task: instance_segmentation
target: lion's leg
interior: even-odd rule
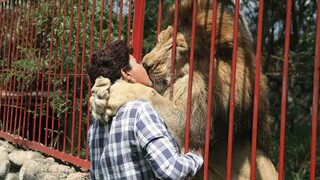
[[[241,180],[245,180],[250,179],[251,163],[251,148],[250,143],[245,143],[243,144],[236,144],[233,146],[232,163],[232,171],[231,173],[232,179]],[[227,161],[227,148],[225,147],[217,152],[210,150],[208,175],[209,175],[209,179],[222,179],[220,180],[226,179]],[[263,152],[258,149],[256,159],[256,179],[261,180],[273,180],[278,178],[278,174],[275,167],[271,161]]]

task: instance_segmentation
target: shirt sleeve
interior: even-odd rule
[[[140,145],[144,151],[145,156],[149,162],[157,178],[166,179],[179,179],[194,176],[201,167],[203,163],[203,158],[193,153],[188,153],[184,155],[179,153],[178,149],[174,145],[173,141],[170,141],[171,137],[167,129],[157,113],[149,104],[145,102],[140,106],[137,114],[136,123],[136,133],[137,139]]]

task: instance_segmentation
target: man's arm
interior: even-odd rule
[[[151,165],[154,172],[157,177],[165,179],[179,179],[185,177],[190,177],[195,175],[197,171],[201,168],[203,161],[202,157],[194,153],[188,153],[184,155],[179,153],[177,147],[172,140],[172,138],[169,133],[163,122],[155,111],[151,106],[151,105],[145,102],[139,107],[138,114],[138,118],[136,122],[136,135],[141,147],[145,150],[145,156],[148,160]]]

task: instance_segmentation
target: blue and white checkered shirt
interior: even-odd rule
[[[109,180],[114,179],[174,179],[180,179],[193,176],[201,167],[203,162],[203,158],[193,153],[188,153],[184,155],[180,154],[177,144],[168,131],[165,124],[154,109],[145,101],[136,100],[128,103],[121,107],[116,115],[112,120],[112,124],[104,124],[97,120],[93,121],[88,133],[88,138],[90,151],[91,165],[91,179],[95,179],[100,180],[105,179]]]

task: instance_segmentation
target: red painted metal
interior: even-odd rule
[[[12,103],[13,108],[15,105],[16,109],[15,107],[15,115],[19,114],[18,113],[18,109],[20,108],[16,108],[20,106],[18,106],[19,101],[19,97],[17,97],[16,102],[16,104]],[[20,36],[21,28],[18,28],[17,36],[15,38],[15,43],[19,44],[20,38]],[[17,48],[13,48],[16,49],[16,52],[13,52],[13,55],[12,62],[15,58],[17,61],[18,57],[18,50]],[[20,13],[18,14],[22,14],[22,5],[20,5]],[[16,87],[15,82],[16,84],[16,77],[14,77],[14,87]],[[18,126],[18,127],[22,127],[20,126],[21,122],[20,124],[21,121],[19,119]],[[18,136],[20,136],[20,130],[18,133]],[[15,122],[16,123],[17,116],[16,115]],[[17,24],[18,27],[20,27],[20,21],[18,26]],[[16,45],[13,46],[16,47]],[[12,111],[13,113],[13,110]],[[15,125],[16,127],[16,124]]]
[[[91,66],[91,59],[93,51],[93,42],[94,32],[94,28],[91,28],[90,35],[90,50],[89,66]],[[88,97],[88,104],[87,117],[87,131],[89,130],[90,126],[90,101]],[[91,20],[91,26],[93,26],[94,22],[94,13],[96,5],[96,0],[93,0],[92,9],[91,15],[92,13]],[[88,96],[89,98],[91,95],[91,83],[92,83],[89,79],[88,90]],[[89,150],[87,145],[86,147],[86,160],[90,159],[89,158]]]
[[[90,169],[90,161],[84,160],[62,152],[56,150],[45,146],[41,144],[27,140],[20,138],[16,138],[12,136],[12,135],[5,132],[1,132],[0,130],[0,137],[4,138],[7,140],[23,146],[26,146],[30,148],[44,152],[49,155],[55,157],[59,159],[62,159],[73,164],[79,165],[80,166],[84,168]]]
[[[123,0],[120,0],[120,6],[119,4],[120,8],[119,18],[118,29],[118,40],[121,40],[122,28],[122,20],[123,16],[122,18],[123,14]]]
[[[213,91],[214,75],[215,54],[216,38],[216,29],[217,9],[217,0],[214,0],[212,4],[212,22],[211,37],[210,58],[209,76],[208,89],[207,109],[206,126],[205,146],[204,153],[204,180],[208,180],[208,175],[209,157],[210,139],[212,116],[211,118],[212,112],[212,95]],[[216,162],[212,162],[210,163],[214,163]],[[213,154],[210,155],[213,156]]]
[[[6,2],[1,4],[1,11],[5,13],[2,16],[1,14],[1,19],[0,34],[2,34],[4,31],[5,24],[6,10]],[[2,98],[3,88],[3,83],[0,83],[0,102],[2,106],[2,100],[3,96]],[[2,49],[3,36],[1,35],[0,38],[0,49]],[[6,119],[2,119],[1,126],[4,127],[5,127]],[[1,74],[3,77],[4,70],[4,66],[2,66],[1,70]]]
[[[132,6],[132,0],[129,0],[128,15],[128,20],[127,35],[127,45],[130,45],[131,33],[131,20]]]
[[[10,106],[10,100],[9,103],[8,113],[8,115],[10,111],[10,118],[8,118],[11,124],[12,121],[13,126],[13,130],[12,134],[16,136],[17,118],[11,119],[13,118],[14,106],[14,102],[15,98],[12,98],[12,103]],[[10,54],[10,46],[9,48],[9,52],[8,56],[11,58],[8,58],[9,61],[14,62],[15,47],[17,36],[16,31],[14,31],[14,34],[11,33],[10,38],[10,39],[14,39],[12,46],[12,51]],[[11,20],[13,24],[13,27],[16,27],[18,22],[17,21],[17,16],[16,9],[17,3],[16,5],[14,1],[13,10],[13,15],[10,17],[12,18]],[[16,77],[14,77],[13,80],[13,84],[12,89],[11,89],[8,91],[15,92],[16,82]],[[12,79],[11,77],[10,82]],[[11,129],[12,131],[12,128]]]
[[[104,16],[103,18],[104,10],[104,0],[101,0],[101,5],[100,9],[101,7],[100,12],[101,10],[100,15],[100,25],[99,40],[99,46],[100,48],[102,44],[102,40],[103,26],[103,20]],[[112,4],[111,0],[110,2],[110,6]],[[110,20],[109,21],[110,23]]]
[[[193,3],[192,21],[191,38],[190,60],[189,63],[189,70],[188,89],[187,105],[186,122],[185,141],[185,152],[188,152],[189,150],[190,129],[190,124],[192,105],[192,89],[193,81],[194,61],[194,54],[195,44],[196,32],[196,28],[197,8],[197,0],[194,0]]]
[[[157,26],[157,34],[156,38],[158,38],[159,32],[160,34],[162,19],[163,4],[162,0],[157,0],[159,1],[158,4],[158,19],[157,23],[158,21]]]
[[[81,72],[80,89],[80,102],[79,100],[80,107],[79,114],[80,114],[78,130],[78,145],[77,150],[78,148],[78,155],[76,156],[80,157],[81,145],[81,143],[82,119],[83,116],[81,115],[83,114],[82,110],[83,98],[84,80],[84,70],[85,58],[86,40],[86,34],[84,34],[83,37],[82,57],[81,66]],[[86,29],[87,20],[88,4],[88,0],[86,0],[85,12],[84,16],[84,20],[83,29]]]
[[[78,1],[78,16],[77,20],[76,37],[76,49],[75,60],[74,73],[73,78],[74,76],[73,87],[73,97],[72,122],[72,126],[71,143],[71,147],[70,154],[73,154],[75,141],[75,129],[76,115],[77,111],[76,113],[77,107],[76,109],[77,99],[77,79],[78,67],[79,45],[80,27],[80,15],[81,1]],[[80,115],[81,117],[83,116],[81,115]],[[80,119],[81,121],[81,118]]]
[[[259,6],[258,27],[257,38],[256,59],[255,80],[254,99],[254,103],[253,120],[252,135],[251,160],[251,164],[250,179],[253,180],[255,179],[256,160],[256,156],[257,136],[258,123],[259,103],[260,81],[261,58],[262,45],[263,15],[264,2],[265,1],[261,0],[259,2]]]
[[[235,102],[234,104],[235,98],[235,91],[236,71],[237,56],[238,44],[238,35],[239,13],[239,9],[240,3],[239,5],[239,0],[235,0],[235,10],[233,39],[233,45],[232,64],[231,84],[230,104],[229,109],[229,121],[228,140],[228,146],[227,165],[227,174],[226,176],[228,180],[231,179],[232,159],[232,148],[233,134],[234,114],[234,110]]]
[[[35,103],[34,110],[35,114],[37,114],[38,100],[39,92],[38,94],[39,80],[40,76],[39,78],[40,71],[38,70],[36,74],[36,87],[37,87],[35,91]],[[35,138],[36,134],[36,128],[37,120],[35,116],[33,120],[34,120],[33,128],[32,132],[33,131],[32,141],[36,142]],[[35,33],[35,38],[34,49],[36,49],[37,35],[38,29],[36,26]],[[40,66],[40,59],[41,55],[39,55],[38,60],[38,66]],[[34,20],[37,21],[37,18]],[[41,43],[41,40],[40,41]]]
[[[113,5],[113,1],[111,0],[110,0],[109,4],[110,2],[109,9],[109,15],[108,30],[108,44],[110,44],[111,40],[112,26],[112,19]]]
[[[142,56],[142,48],[143,36],[144,24],[144,20],[145,8],[146,0],[137,0],[135,1],[134,16],[134,21],[133,34],[132,39],[133,37],[132,44],[132,45],[134,49],[133,56],[138,60],[136,61],[141,62]]]
[[[50,108],[49,110],[50,105],[50,101],[51,87],[51,82],[50,84],[51,78],[50,80],[51,76],[52,54],[53,43],[54,39],[54,18],[52,18],[51,27],[51,31],[50,36],[51,38],[49,50],[49,57],[48,70],[47,85],[47,93],[46,110],[46,118],[45,135],[45,146],[49,145],[48,144],[48,140],[49,122],[49,114]],[[55,17],[56,4],[56,0],[54,0],[53,3],[52,17]],[[51,130],[51,133],[53,133],[53,130]]]
[[[8,64],[7,66],[8,70],[11,66],[11,61],[10,63],[11,57],[10,59],[11,54],[11,50],[12,38],[13,40],[12,36],[13,26],[14,10],[15,9],[11,8],[13,2],[9,2],[10,14],[11,14],[10,21],[9,39],[8,52],[7,56],[5,54],[4,57],[7,57]],[[14,131],[13,130],[12,126],[13,126],[12,118],[11,120],[10,117],[11,116],[7,117],[9,121],[9,125],[8,127],[10,132]],[[9,92],[11,92],[13,87],[12,86],[12,78],[10,78],[9,83]],[[10,113],[10,109],[12,109],[10,105],[7,108],[7,115],[11,114]],[[8,99],[7,103],[10,104],[11,96],[6,96]]]
[[[43,103],[45,99],[44,98],[44,91],[45,79],[44,81],[45,73],[45,68],[42,68],[42,77],[41,92],[40,107],[43,107],[44,105]],[[40,141],[42,133],[41,129],[42,127],[42,120],[40,120],[38,131],[39,132],[38,141],[40,144]],[[44,50],[43,54],[44,54],[48,53],[46,51],[47,47],[47,43],[45,41],[44,46]],[[47,139],[47,126],[46,124],[45,141],[46,143]],[[48,8],[46,15],[47,19],[49,19],[49,10]],[[45,27],[45,29],[48,29],[48,22],[47,20]],[[42,110],[40,110],[40,119],[42,116]],[[45,67],[45,62],[42,62],[43,67]],[[46,94],[46,98],[48,98],[49,97],[47,93]],[[71,22],[73,21],[73,18],[72,17]],[[72,9],[72,14],[73,12],[73,7]],[[46,121],[47,123],[47,119],[46,117]],[[70,32],[71,34],[71,29]],[[47,2],[49,2],[48,0]],[[73,14],[71,15],[73,16]],[[47,35],[46,33],[45,35]],[[46,32],[47,34],[47,31]],[[71,35],[70,36],[71,38]],[[48,106],[48,103],[47,104]]]
[[[287,103],[288,83],[288,69],[289,61],[290,41],[290,36],[291,18],[292,0],[288,0],[287,2],[286,23],[285,38],[284,57],[283,76],[282,85],[282,89],[281,110],[281,114],[280,133],[280,137],[279,158],[279,166],[278,173],[279,171],[278,179],[281,180],[284,178],[284,172],[283,174],[284,168],[284,154],[285,134],[285,127],[287,108]]]
[[[72,44],[71,46],[72,41],[71,38],[72,40],[73,29],[74,13],[74,7],[73,9],[74,5],[74,0],[72,0],[71,4],[71,8],[70,8],[71,10],[70,15],[71,13],[70,22],[70,26],[69,41],[69,46],[68,44],[69,48],[68,51],[70,55]],[[102,10],[103,12],[103,9]]]
[[[4,15],[3,20],[4,18],[4,24],[7,24],[3,27],[7,27],[5,29],[5,34],[7,34],[8,28],[9,16],[7,14],[9,13],[9,9],[7,12],[8,3],[6,2],[5,1],[4,10]],[[8,130],[7,126],[8,128],[9,120],[5,117],[6,113],[3,113],[2,120],[3,118],[3,127],[4,131],[6,131]],[[2,92],[3,86],[1,82],[1,95],[4,94],[4,104],[6,105],[7,103],[7,88],[8,86],[6,82],[5,87],[5,89],[4,87],[5,92]],[[4,47],[3,53],[3,57],[6,57],[6,44],[7,36],[5,36],[3,41],[2,40],[0,43],[4,42],[2,43],[4,44],[3,48]],[[5,63],[3,58],[2,73],[3,76],[5,68]],[[7,106],[4,106],[3,111],[3,112],[7,112],[6,111]],[[2,102],[2,97],[1,100]]]
[[[320,64],[320,4],[318,1],[317,20],[317,26],[315,55],[314,72],[313,94],[312,115],[312,126],[311,137],[311,141],[310,170],[310,180],[315,180],[317,176],[316,175],[316,162],[317,156],[316,158],[317,144],[317,135],[318,117],[319,97],[319,84]],[[319,178],[319,173],[318,176]]]
[[[173,35],[172,50],[171,61],[170,78],[170,94],[169,98],[171,102],[173,96],[174,90],[175,76],[174,78],[175,70],[175,66],[176,48],[176,40],[178,28],[178,18],[179,4],[179,0],[176,0],[175,3],[174,21],[174,25],[173,28],[174,30]]]
[[[28,102],[25,101],[25,105],[26,109],[25,112],[27,120],[26,124],[24,123],[23,122],[22,129],[22,137],[24,138],[29,135],[30,120],[31,112],[29,110],[31,109],[31,105],[32,91],[30,88],[26,88],[26,93],[28,99]],[[31,27],[31,33],[29,37],[28,35],[27,44],[27,49],[28,47],[28,39],[29,41],[29,49],[31,49],[32,51],[33,43],[32,45],[33,40],[33,36],[35,28],[33,22],[34,21],[30,19],[31,12],[31,8],[28,8],[28,27],[32,26]],[[27,134],[25,136],[25,130],[27,130]],[[34,58],[34,55],[28,55],[30,56]],[[28,72],[28,70],[24,70],[26,71],[27,74]],[[29,95],[27,95],[28,94],[29,92]]]

